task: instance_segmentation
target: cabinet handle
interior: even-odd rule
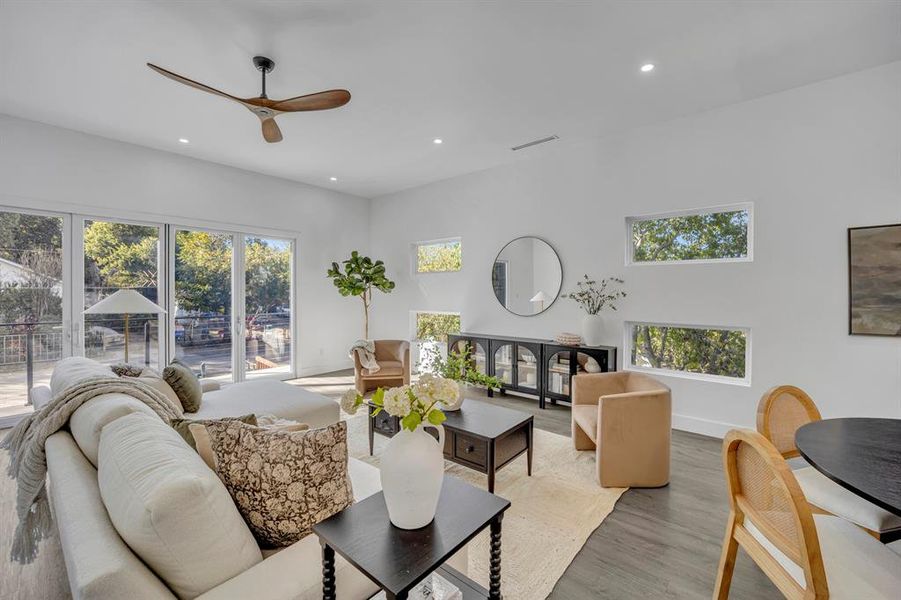
[[[470,445],[466,447],[465,452],[468,453],[472,453],[475,449],[473,445]]]

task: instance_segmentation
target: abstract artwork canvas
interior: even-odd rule
[[[850,306],[849,315],[849,333],[859,335],[901,336],[901,224],[853,228],[848,229]]]

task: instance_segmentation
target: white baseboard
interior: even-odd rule
[[[341,361],[337,361],[300,368],[297,377],[305,377],[318,375],[331,372],[349,369],[353,369],[353,362],[348,359]]]
[[[729,430],[743,427],[739,425],[709,420],[682,415],[673,414],[672,419],[673,428],[678,430],[685,431],[722,439]]]

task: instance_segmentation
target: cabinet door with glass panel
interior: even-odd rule
[[[494,375],[500,380],[503,390],[519,391],[524,393],[537,395],[541,387],[539,363],[541,352],[541,345],[537,343],[491,340],[490,349],[493,359]]]
[[[545,358],[545,398],[555,405],[558,401],[571,402],[572,386],[572,378],[578,374],[607,372],[615,369],[616,361],[616,347],[584,347],[576,348],[555,344],[544,344]]]

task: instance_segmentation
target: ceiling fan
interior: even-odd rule
[[[283,136],[275,120],[276,116],[283,113],[324,110],[337,108],[348,103],[351,97],[350,92],[343,89],[329,90],[282,100],[270,100],[266,94],[266,75],[274,69],[275,62],[269,58],[261,56],[254,56],[253,63],[262,74],[262,91],[260,96],[242,99],[172,72],[150,63],[146,65],[163,76],[188,86],[238,102],[260,118],[263,138],[268,142],[273,143],[281,141]]]

